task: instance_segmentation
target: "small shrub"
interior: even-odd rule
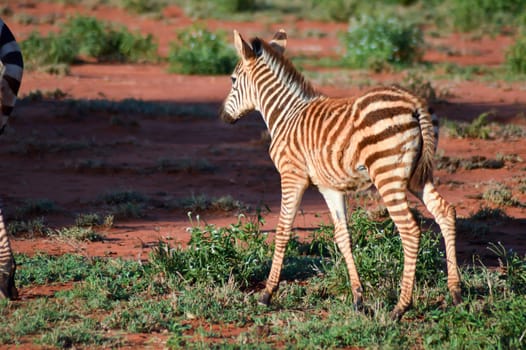
[[[71,227],[66,227],[59,229],[55,231],[55,235],[60,238],[67,239],[71,239],[81,241],[88,241],[92,242],[97,241],[103,241],[103,236],[99,233],[94,230],[90,227],[73,226]]]
[[[505,55],[507,67],[510,72],[516,74],[526,74],[526,34],[522,33],[516,40],[515,43],[508,48]]]
[[[462,123],[447,121],[444,122],[444,126],[447,130],[448,134],[453,137],[464,138],[491,139],[491,129],[489,126],[488,117],[494,114],[492,111],[481,114],[470,123]]]
[[[150,259],[153,266],[168,276],[176,274],[185,281],[192,282],[217,282],[222,283],[226,282],[232,277],[243,286],[247,286],[256,281],[260,281],[269,258],[270,248],[266,240],[266,234],[262,233],[257,226],[250,223],[244,224],[240,221],[225,228],[218,228],[212,225],[208,225],[203,228],[195,227],[191,228],[191,237],[187,250],[179,247],[172,248],[166,243],[162,242],[153,250]]]
[[[500,206],[515,206],[520,203],[513,197],[512,192],[510,187],[506,185],[498,183],[494,183],[489,186],[487,190],[483,194],[483,199]]]
[[[7,226],[7,230],[8,234],[15,236],[21,233],[27,233],[32,236],[36,234],[39,235],[45,235],[49,232],[49,228],[46,226],[44,218],[40,217],[32,220],[22,221],[13,221],[9,222]]]
[[[228,44],[222,33],[213,33],[200,26],[195,26],[182,30],[177,33],[177,40],[171,43],[168,55],[169,71],[174,73],[191,74],[208,74],[213,75],[230,74],[234,68],[237,62],[237,55],[233,48]]]
[[[341,38],[345,51],[343,58],[345,64],[354,68],[369,68],[375,70],[382,70],[386,65],[397,64],[410,64],[420,61],[422,54],[423,38],[421,30],[415,24],[408,24],[396,18],[364,17],[361,20],[352,22],[348,30]]]
[[[85,227],[102,226],[106,228],[111,228],[113,225],[113,215],[107,215],[103,217],[96,213],[90,213],[88,214],[80,214],[76,217],[75,221],[75,225],[81,227]]]

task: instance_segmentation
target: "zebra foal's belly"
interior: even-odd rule
[[[327,164],[326,166],[314,168],[309,173],[311,181],[314,185],[331,188],[344,192],[359,191],[368,189],[372,184],[372,182],[367,168],[363,165],[359,165],[354,169],[344,169],[343,167],[335,166],[331,166]]]

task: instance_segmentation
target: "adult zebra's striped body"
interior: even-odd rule
[[[0,135],[4,131],[15,104],[23,73],[23,58],[19,47],[12,33],[5,23],[0,18],[0,51],[1,73],[1,94],[0,99],[2,116],[0,127]],[[3,219],[2,212],[0,206],[0,298],[17,298],[17,291],[14,282],[14,278],[16,267],[5,225]]]
[[[455,209],[438,194],[432,182],[433,161],[438,135],[438,124],[424,101],[400,87],[380,87],[354,98],[337,99],[326,97],[314,89],[283,55],[287,37],[281,29],[269,43],[257,38],[248,43],[234,30],[235,46],[241,58],[232,75],[232,88],[222,107],[221,116],[223,120],[232,123],[253,110],[260,111],[271,135],[270,155],[281,177],[282,196],[280,216],[276,231],[274,256],[266,288],[259,302],[267,305],[278,286],[286,245],[289,239],[293,222],[305,189],[311,184],[317,185],[330,210],[335,227],[335,240],[345,259],[350,277],[354,301],[359,307],[362,301],[362,287],[352,254],[350,236],[347,228],[345,204],[345,193],[375,184],[401,236],[405,256],[400,298],[391,316],[400,318],[411,303],[420,234],[420,230],[408,208],[407,190],[421,199],[437,221],[445,237],[448,269],[448,285],[455,304],[460,302],[460,278],[457,267],[455,245]]]

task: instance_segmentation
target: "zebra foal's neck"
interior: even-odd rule
[[[278,125],[280,120],[293,116],[296,112],[306,106],[312,101],[322,96],[311,84],[293,65],[288,59],[265,44],[263,45],[263,53],[260,58],[262,62],[262,70],[261,75],[256,75],[255,83],[258,88],[260,104],[260,109],[266,122],[270,132],[273,133]]]

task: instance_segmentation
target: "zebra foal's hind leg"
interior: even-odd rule
[[[442,198],[432,183],[428,181],[425,185],[422,192],[417,194],[431,214],[433,215],[441,230],[445,243],[447,263],[448,279],[448,286],[455,305],[461,303],[460,273],[459,273],[456,255],[456,213],[454,207]]]
[[[6,298],[13,299],[18,297],[18,293],[14,281],[16,266],[14,258],[11,249],[9,240],[3,219],[2,211],[0,206],[0,298]]]

